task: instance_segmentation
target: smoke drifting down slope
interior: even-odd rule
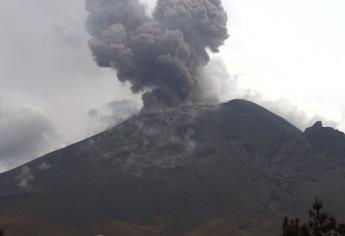
[[[130,81],[133,93],[148,91],[143,96],[144,108],[159,107],[173,107],[185,103],[198,101],[201,96],[198,86],[201,70],[209,61],[207,49],[215,53],[228,37],[227,28],[227,16],[219,0],[159,0],[152,16],[146,15],[145,8],[138,0],[86,0],[86,7],[90,14],[87,20],[87,29],[93,38],[89,41],[89,45],[95,59],[99,66],[113,68],[117,70],[119,80],[123,82]]]

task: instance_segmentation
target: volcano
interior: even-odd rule
[[[243,100],[234,100],[227,103],[218,105],[195,105],[157,111],[144,111],[117,126],[95,136],[37,159],[25,165],[0,175],[0,226],[8,236],[30,235],[35,236],[79,235],[156,236],[160,235],[211,236],[231,235],[238,236],[279,235],[283,216],[304,216],[306,209],[317,195],[323,198],[340,219],[345,219],[345,206],[343,202],[345,195],[345,134],[334,129],[323,127],[321,121],[302,132],[284,119],[253,103]]]

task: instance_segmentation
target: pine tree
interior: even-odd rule
[[[345,236],[345,224],[338,224],[335,218],[330,214],[323,211],[323,207],[324,205],[322,201],[318,199],[316,199],[313,205],[309,210],[309,217],[308,224],[301,224],[298,218],[294,219],[290,219],[287,217],[284,218],[283,227],[283,232],[282,236]]]
[[[336,219],[332,216],[327,213],[322,211],[323,206],[323,202],[318,199],[317,198],[312,208],[309,211],[309,226],[315,236],[328,236],[339,235],[337,231],[337,226]]]

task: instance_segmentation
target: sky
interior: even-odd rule
[[[122,84],[117,81],[115,72],[109,69],[99,68],[93,60],[87,42],[90,37],[86,31],[84,23],[87,15],[83,0],[0,0],[0,7],[0,55],[0,171],[5,171],[43,154],[85,138],[121,121],[139,110],[141,105],[140,95],[132,95],[128,84]],[[345,131],[345,94],[343,90],[345,83],[345,29],[342,24],[345,20],[345,2],[341,0],[322,1],[318,0],[291,1],[271,0],[222,0],[229,17],[228,27],[230,36],[218,55],[212,55],[212,60],[204,72],[212,82],[209,86],[213,86],[222,101],[237,98],[245,98],[258,103],[281,115],[302,130],[318,120],[322,120],[328,125]],[[153,9],[154,1],[146,0],[149,9]]]

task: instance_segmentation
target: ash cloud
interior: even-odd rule
[[[210,104],[217,104],[240,98],[252,101],[266,108],[276,114],[282,117],[301,130],[303,130],[309,127],[318,121],[322,121],[327,126],[334,127],[343,130],[342,122],[332,116],[327,108],[330,104],[325,104],[319,101],[315,101],[318,107],[324,107],[323,112],[313,111],[310,105],[305,103],[309,101],[302,101],[299,103],[294,103],[287,98],[281,97],[277,99],[270,99],[258,91],[244,88],[240,86],[240,80],[243,75],[241,74],[230,74],[227,69],[226,65],[222,58],[218,56],[214,56],[205,68],[202,78],[202,82],[200,88],[203,92],[203,96],[205,96],[205,100]]]
[[[257,92],[250,91],[246,91],[246,93],[242,96],[243,98],[254,102],[266,108],[272,112],[282,117],[302,131],[311,126],[317,121],[321,121],[327,126],[338,128],[340,129],[340,123],[329,117],[324,114],[319,114],[310,112],[305,108],[294,104],[285,98],[281,98],[277,100],[270,100],[266,99],[263,95]],[[322,104],[319,105],[322,106]]]
[[[33,107],[15,107],[4,102],[4,100],[0,100],[0,160],[1,162],[0,171],[4,171],[29,161],[49,151],[53,150],[58,139],[55,128],[51,121],[40,109]]]
[[[33,175],[31,170],[28,166],[24,166],[23,168],[22,166],[21,172],[17,178],[19,182],[18,182],[17,186],[22,189],[24,190],[28,190],[32,189],[32,185],[31,184],[34,179],[34,175]]]
[[[136,102],[128,100],[120,100],[118,101],[111,101],[101,108],[89,110],[88,115],[90,122],[90,126],[91,128],[90,133],[94,134],[103,131],[112,127],[124,121],[133,115],[137,114],[140,110],[140,106]]]
[[[89,32],[93,37],[89,42],[89,46],[98,65],[102,67],[108,67],[116,69],[118,78],[121,82],[129,81],[133,93],[144,92],[143,101],[145,108],[155,108],[179,106],[184,103],[199,102],[202,97],[198,88],[203,67],[210,61],[207,49],[215,53],[228,37],[227,28],[227,15],[222,6],[220,0],[158,0],[152,16],[146,15],[145,6],[137,0],[86,0],[86,7],[89,13],[86,25]]]

